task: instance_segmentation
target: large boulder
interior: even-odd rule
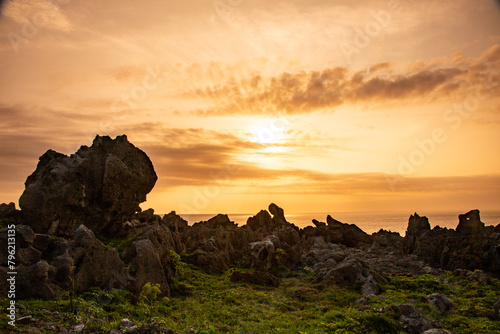
[[[18,275],[16,279],[17,288],[16,289],[16,297],[20,299],[54,299],[59,298],[63,290],[54,283],[57,269],[50,265],[45,260],[41,260],[34,264],[29,266],[21,266],[17,268]]]
[[[74,276],[76,283],[78,293],[87,291],[92,287],[96,287],[108,290],[114,288],[123,288],[128,285],[128,278],[124,263],[120,258],[118,252],[113,248],[108,248],[97,239],[92,231],[83,225],[80,225],[75,231],[74,237],[70,244],[70,253],[76,265]]]
[[[91,147],[83,146],[74,154],[69,156],[49,150],[41,156],[36,169],[26,180],[25,189],[19,200],[20,207],[26,224],[32,227],[35,232],[56,234],[69,236],[80,224],[84,224],[93,231],[112,231],[113,223],[120,222],[141,210],[139,204],[146,200],[146,196],[152,189],[157,179],[152,163],[145,153],[129,142],[124,134],[113,139],[107,136],[96,136]]]
[[[275,251],[275,245],[278,241],[277,237],[273,236],[268,236],[263,240],[250,243],[250,248],[251,252],[250,255],[252,262],[252,266],[258,269],[266,271],[272,268]]]
[[[133,281],[129,284],[128,289],[138,296],[143,286],[148,282],[160,285],[160,289],[163,295],[169,295],[169,287],[163,266],[157,251],[149,239],[142,239],[132,243],[131,247],[125,251],[122,256],[129,265],[129,273],[134,276]]]

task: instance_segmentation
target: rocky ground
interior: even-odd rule
[[[156,174],[150,159],[123,136],[114,139],[97,136],[91,147],[82,146],[74,155],[66,156],[50,150],[42,156],[35,172],[27,178],[25,190],[19,201],[21,210],[17,210],[13,203],[0,205],[1,245],[7,245],[8,225],[14,224],[16,232],[17,299],[66,300],[72,294],[79,296],[97,289],[105,291],[123,290],[139,298],[147,282],[159,288],[158,296],[167,298],[184,283],[179,278],[179,263],[193,266],[208,274],[219,275],[231,272],[228,282],[236,284],[253,284],[275,288],[288,279],[303,279],[306,284],[349,287],[357,291],[367,300],[376,299],[390,280],[387,275],[445,275],[451,273],[484,283],[500,275],[500,226],[485,226],[477,209],[461,215],[456,229],[431,228],[428,219],[417,214],[410,216],[405,237],[383,230],[369,236],[355,225],[343,224],[328,215],[325,222],[313,221],[314,225],[301,229],[287,221],[283,209],[274,204],[250,217],[245,226],[238,226],[225,215],[220,214],[207,221],[190,225],[174,212],[159,217],[152,209],[141,212],[139,206],[156,182]],[[413,304],[394,305],[400,329],[412,333],[441,333],[438,325],[426,320],[424,325],[411,325],[421,316]],[[8,252],[5,246],[0,251],[0,289],[3,297],[7,295]],[[123,325],[121,330],[137,333],[171,333],[157,324],[150,324],[130,329]],[[444,295],[428,296],[430,303],[445,313],[450,306]],[[76,324],[66,332],[89,332],[87,325]],[[30,323],[30,319],[19,320]]]

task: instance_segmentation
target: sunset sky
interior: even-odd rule
[[[0,202],[16,202],[23,191],[25,178],[34,171],[39,157],[50,148],[66,154],[74,153],[81,145],[90,145],[95,135],[124,135],[151,158],[159,179],[143,208],[153,207],[157,213],[256,213],[273,201],[289,212],[390,211],[424,212],[438,210],[500,210],[500,4],[491,0],[341,0],[299,0],[277,1],[249,0],[49,0],[3,0],[0,27]]]

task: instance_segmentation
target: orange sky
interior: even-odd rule
[[[18,201],[27,176],[34,171],[39,156],[50,148],[70,155],[81,145],[90,145],[95,135],[123,135],[149,155],[160,178],[143,208],[153,207],[159,214],[175,210],[180,213],[254,213],[275,201],[288,212],[388,211],[422,212],[438,210],[500,210],[500,4],[489,0],[418,1],[404,0],[366,1],[293,0],[282,2],[255,0],[176,1],[158,0],[90,0],[4,0],[0,25],[0,202]]]

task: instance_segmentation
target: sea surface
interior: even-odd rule
[[[397,232],[404,236],[411,213],[405,212],[349,212],[327,213],[301,213],[289,214],[285,212],[285,216],[287,220],[301,228],[308,226],[313,226],[312,219],[325,222],[328,214],[332,215],[332,217],[344,223],[355,224],[369,235],[382,229]],[[437,212],[423,213],[419,215],[428,217],[432,229],[435,226],[445,227],[455,229],[459,222],[458,215],[467,212]],[[480,213],[481,221],[487,226],[500,224],[500,211],[485,211]],[[180,214],[190,225],[202,221],[206,221],[217,214]],[[245,225],[248,218],[256,214],[228,214],[229,218],[240,226]]]

